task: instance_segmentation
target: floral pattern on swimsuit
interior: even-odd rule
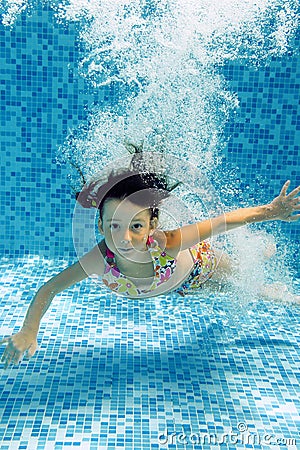
[[[132,281],[122,274],[117,266],[114,255],[108,248],[106,251],[106,262],[104,274],[102,278],[103,283],[109,288],[115,292],[124,295],[124,296],[135,297],[141,294],[144,294],[152,291],[165,282],[170,279],[176,267],[177,260],[175,258],[171,257],[159,248],[157,243],[153,238],[149,240],[148,250],[150,251],[153,263],[154,271],[154,279],[152,284],[149,289],[138,289]]]
[[[202,288],[203,283],[205,283],[213,274],[216,267],[216,259],[215,254],[208,242],[203,241],[190,248],[190,251],[193,257],[194,261],[194,266],[191,272],[188,277],[175,291],[182,296],[188,294],[191,289],[197,289]]]

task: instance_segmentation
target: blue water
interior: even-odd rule
[[[299,306],[282,303],[270,303],[258,298],[239,298],[236,292],[213,294],[205,290],[183,299],[167,295],[142,301],[118,297],[94,284],[89,279],[55,297],[40,327],[38,352],[31,360],[6,370],[0,369],[0,449],[53,449],[70,448],[91,449],[228,448],[299,448],[300,410],[299,397]],[[35,292],[45,281],[76,259],[72,235],[72,216],[75,204],[67,182],[68,168],[55,164],[56,152],[70,131],[86,120],[90,109],[116,104],[121,96],[122,84],[116,82],[105,86],[93,86],[77,72],[82,47],[78,39],[78,25],[70,22],[58,24],[51,9],[36,7],[29,13],[20,15],[12,28],[0,25],[1,45],[1,207],[1,303],[0,336],[8,336],[19,329]],[[299,185],[299,57],[288,53],[277,56],[258,69],[238,61],[227,61],[218,70],[224,74],[229,89],[236,93],[241,105],[229,118],[224,127],[228,145],[222,147],[223,169],[218,172],[214,181],[226,206],[253,204],[270,200],[288,177]],[[299,225],[269,224],[263,229],[275,234],[281,255],[285,254],[295,290],[299,291],[298,275]],[[222,182],[232,189],[237,178],[237,190],[222,190]]]

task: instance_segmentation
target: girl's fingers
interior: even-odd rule
[[[298,221],[300,218],[300,214],[295,215],[289,216],[290,217],[286,220],[290,222]]]
[[[281,190],[280,195],[286,195],[287,190],[290,184],[290,180],[287,180],[284,184]]]
[[[3,362],[5,363],[5,368],[7,368],[13,359],[15,355],[14,352],[7,352],[7,355],[6,353],[5,358]]]
[[[1,343],[5,343],[9,342],[5,349],[0,362],[4,363],[6,369],[11,363],[17,364],[22,358],[23,352],[15,348],[13,343],[11,339],[11,336],[0,341]]]
[[[2,356],[1,361],[1,362],[5,364],[5,369],[9,364],[9,363],[11,356],[11,352],[6,348]]]
[[[5,355],[5,354],[4,352],[1,358],[1,363],[5,363],[5,358],[6,360]]]
[[[21,361],[22,357],[22,352],[16,352],[13,359],[14,363],[14,364],[18,364]]]
[[[12,362],[15,364],[17,364],[21,358],[23,354],[18,351],[11,351],[6,357],[4,363],[5,361],[5,365],[6,369]]]
[[[300,186],[299,186],[296,188],[286,196],[289,198],[294,197],[296,195],[300,192]]]
[[[35,354],[36,350],[36,347],[37,349],[36,345],[31,345],[27,351],[27,355],[29,359],[30,358]]]
[[[5,362],[8,358],[11,352],[8,348],[9,347],[6,347],[1,359],[1,362]]]

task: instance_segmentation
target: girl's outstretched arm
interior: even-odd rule
[[[233,229],[250,223],[267,221],[272,220],[279,220],[291,222],[296,221],[300,219],[300,214],[293,214],[300,211],[300,197],[297,197],[300,191],[300,185],[287,195],[287,190],[291,181],[287,181],[283,186],[279,195],[271,203],[257,207],[241,208],[221,215],[217,217],[190,225],[184,226],[176,230],[165,232],[167,240],[166,248],[182,250],[189,248],[199,242],[216,235],[229,231]]]
[[[41,320],[48,309],[55,295],[61,292],[84,279],[90,274],[98,271],[103,265],[98,246],[93,249],[77,262],[61,272],[52,278],[39,289],[33,299],[29,307],[21,330],[17,333],[0,341],[0,345],[6,342],[7,346],[2,356],[1,362],[5,363],[5,368],[11,363],[18,364],[27,350],[28,357],[33,356],[37,348],[37,336]],[[95,265],[99,266],[96,269]]]

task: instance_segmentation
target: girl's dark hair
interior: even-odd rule
[[[85,184],[81,192],[76,192],[76,199],[83,207],[88,208],[94,207],[99,209],[101,219],[102,217],[105,200],[112,199],[122,200],[129,197],[132,202],[136,204],[150,209],[151,215],[151,219],[158,217],[159,212],[158,208],[162,200],[166,199],[174,188],[180,184],[179,182],[171,185],[166,176],[158,175],[153,172],[145,172],[140,164],[141,160],[141,153],[133,156],[130,169],[112,170],[107,180],[103,185],[99,179]]]

